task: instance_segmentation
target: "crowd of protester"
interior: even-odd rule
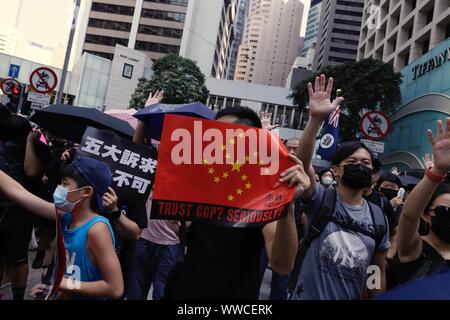
[[[58,299],[115,299],[146,300],[152,287],[153,300],[234,299],[258,300],[265,271],[269,268],[272,272],[270,300],[354,300],[367,299],[406,282],[447,269],[450,265],[450,184],[446,176],[450,168],[450,121],[437,123],[437,135],[428,132],[433,157],[426,156],[421,180],[416,185],[404,184],[398,170],[385,170],[369,149],[359,141],[341,142],[329,168],[313,167],[313,160],[316,142],[322,123],[344,100],[341,96],[331,101],[333,80],[320,76],[309,87],[310,117],[302,136],[284,143],[294,165],[280,175],[280,182],[296,186],[296,192],[286,217],[261,227],[235,228],[202,221],[181,222],[149,219],[152,202],[152,193],[145,207],[135,207],[123,204],[111,187],[111,171],[106,164],[90,158],[77,156],[78,144],[52,135],[28,121],[25,117],[11,113],[5,106],[0,106],[0,285],[9,281],[15,301],[24,299],[29,270],[29,244],[34,231],[38,240],[38,248],[31,268],[42,269],[42,281],[32,289],[34,298],[45,297],[50,287],[50,275],[55,269],[53,256],[57,247],[55,233],[57,216],[61,223],[65,245],[68,251],[66,276],[61,282]],[[216,114],[216,121],[269,129],[274,129],[265,113],[260,117],[248,107],[225,108]],[[133,142],[151,147],[143,122],[138,123]],[[367,280],[372,274],[367,270],[374,270],[378,278],[371,287]],[[78,286],[71,282],[69,277],[75,273],[79,276]]]

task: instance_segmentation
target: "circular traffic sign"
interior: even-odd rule
[[[391,124],[388,118],[384,113],[377,111],[371,111],[364,114],[361,120],[360,125],[360,130],[363,135],[368,139],[373,140],[382,140],[386,137],[389,132],[391,128]]]
[[[30,81],[29,79],[31,89],[39,93],[46,94],[52,91],[56,88],[58,80],[56,73],[52,69],[45,67],[40,67],[32,72],[30,76]]]
[[[20,83],[17,80],[13,78],[8,78],[1,81],[0,84],[1,89],[5,95],[9,95],[14,93],[13,90],[14,87],[20,87]]]

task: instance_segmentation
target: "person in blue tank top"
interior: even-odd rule
[[[108,220],[96,213],[103,210],[103,195],[107,192],[112,180],[112,175],[108,165],[93,159],[85,157],[80,157],[63,168],[61,185],[57,187],[54,193],[54,203],[47,202],[33,195],[13,179],[0,170],[0,192],[14,202],[33,213],[48,219],[55,219],[58,213],[61,218],[61,223],[67,255],[67,266],[65,276],[61,284],[58,298],[64,299],[78,299],[105,298],[120,299],[123,293],[123,279],[119,261],[114,249],[114,240],[112,228]],[[49,289],[42,283],[34,288],[34,294],[39,294]]]

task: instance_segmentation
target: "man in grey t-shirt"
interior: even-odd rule
[[[372,185],[373,154],[365,145],[358,141],[342,143],[334,156],[332,169],[338,183],[336,208],[332,214],[332,217],[318,237],[313,240],[306,254],[294,294],[292,299],[362,299],[367,289],[370,296],[384,292],[386,284],[385,277],[385,261],[386,251],[390,247],[388,227],[386,220],[385,234],[382,241],[376,246],[374,238],[367,235],[374,232],[374,224],[368,203],[363,197],[364,192]],[[317,138],[322,123],[343,101],[343,97],[337,97],[332,103],[330,100],[333,89],[333,81],[331,77],[326,86],[325,75],[316,78],[315,88],[310,82],[308,86],[310,116],[300,141],[297,151],[297,156],[302,162],[311,180],[311,187],[303,192],[302,199],[306,207],[306,213],[310,224],[313,216],[318,213],[324,189],[315,182],[315,174],[311,164]],[[374,274],[379,276],[378,286],[367,288],[366,284],[367,274],[373,270],[379,270]],[[369,265],[375,268],[368,269]],[[364,234],[359,232],[364,229]]]

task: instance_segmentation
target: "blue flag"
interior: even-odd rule
[[[427,277],[411,281],[390,290],[383,294],[376,296],[373,300],[450,300],[450,268],[448,270],[431,275]]]
[[[324,160],[331,161],[334,156],[336,152],[339,140],[339,119],[340,111],[338,107],[331,113],[329,117],[323,132],[323,136],[322,136],[317,154]]]

